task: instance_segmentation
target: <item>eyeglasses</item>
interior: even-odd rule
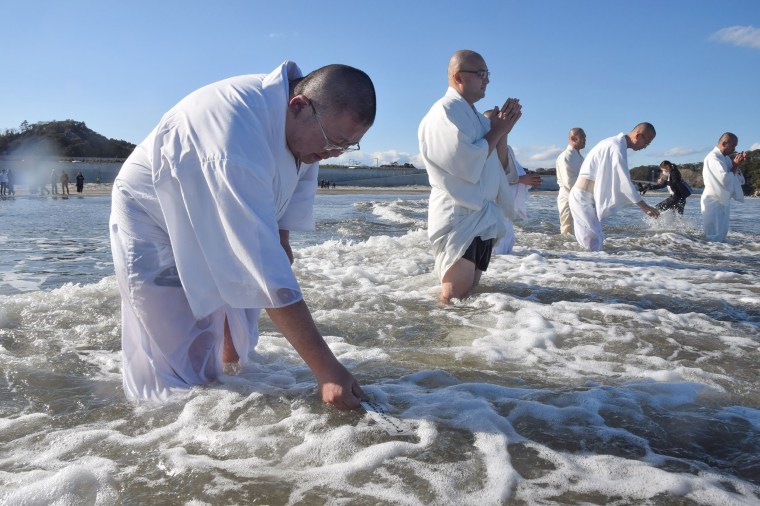
[[[316,109],[311,100],[309,100],[312,109],[317,123],[325,141],[325,145],[323,149],[326,151],[340,151],[341,153],[357,151],[360,149],[359,143],[352,144],[346,145],[340,145],[333,142],[329,139],[319,118],[320,116]]]
[[[477,70],[459,70],[459,72],[478,74],[476,75],[483,80],[490,79],[490,71],[486,69],[481,69]]]

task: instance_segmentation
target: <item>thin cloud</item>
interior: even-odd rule
[[[519,154],[516,152],[517,159],[520,160],[520,154],[524,153],[525,154],[532,153],[528,155],[527,160],[531,165],[538,163],[543,163],[550,162],[553,164],[556,160],[557,156],[565,149],[557,146],[538,146],[521,149]]]
[[[750,150],[756,150],[760,149],[760,142],[755,142],[750,146]]]
[[[707,150],[703,149],[692,148],[688,147],[677,146],[660,153],[663,157],[678,157],[704,153]]]
[[[752,26],[733,26],[721,29],[711,35],[710,39],[723,43],[731,44],[737,46],[742,46],[756,49],[760,49],[760,28],[756,28]]]

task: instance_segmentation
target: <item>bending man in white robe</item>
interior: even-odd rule
[[[637,187],[631,179],[627,161],[627,149],[640,150],[646,148],[656,136],[655,128],[649,123],[641,123],[627,134],[620,133],[616,136],[605,139],[592,148],[583,162],[576,182],[571,191],[569,200],[574,226],[574,233],[579,245],[590,251],[601,251],[604,239],[601,222],[621,207],[633,203],[649,216],[658,217],[660,212],[643,201]]]
[[[291,268],[290,230],[309,230],[315,226],[312,212],[319,160],[358,148],[358,142],[375,120],[375,91],[367,74],[342,64],[323,67],[303,78],[296,64],[287,61],[269,74],[237,76],[196,90],[170,110],[124,164],[114,184],[110,230],[115,269],[122,300],[122,348],[124,391],[130,400],[164,400],[175,390],[212,382],[221,374],[225,363],[247,362],[249,349],[257,344],[259,310],[265,308],[270,318],[315,374],[322,399],[342,409],[358,407],[363,393],[356,380],[335,357],[316,328]]]
[[[418,132],[420,150],[432,187],[429,201],[428,232],[435,258],[435,272],[441,282],[440,300],[447,304],[453,296],[460,299],[467,296],[479,281],[481,273],[486,269],[490,260],[493,239],[498,239],[505,234],[503,217],[512,213],[511,191],[496,153],[496,145],[511,129],[521,114],[521,108],[517,99],[508,99],[501,109],[495,108],[490,120],[476,110],[474,104],[484,97],[489,80],[489,72],[482,57],[473,51],[461,50],[452,55],[448,68],[448,89],[443,97],[433,105],[421,122]]]
[[[584,159],[580,152],[586,146],[586,135],[582,128],[572,128],[568,135],[569,143],[566,149],[560,154],[556,160],[556,173],[559,189],[557,200],[560,222],[560,233],[571,235],[574,233],[572,216],[569,205],[569,194],[577,179],[582,164]]]
[[[704,160],[703,169],[704,190],[701,199],[701,209],[705,236],[708,241],[724,242],[729,230],[731,199],[743,202],[744,196],[741,187],[745,181],[739,166],[746,160],[746,151],[732,157],[738,143],[738,138],[734,133],[726,132],[720,138],[717,144]]]

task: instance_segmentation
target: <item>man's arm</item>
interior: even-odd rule
[[[289,259],[291,265],[293,264],[294,260],[292,249],[289,242],[289,230],[279,229],[280,244],[281,244],[283,248]]]
[[[636,203],[637,206],[646,214],[651,217],[659,217],[660,214],[658,210],[652,207],[647,204],[642,200]]]
[[[310,312],[305,302],[302,300],[291,305],[279,308],[270,308],[266,309],[271,320],[302,358],[312,371],[317,379],[319,392],[324,402],[335,406],[339,409],[354,409],[359,407],[360,400],[364,399],[365,395],[355,378],[337,359],[329,348],[315,325]]]
[[[568,158],[569,156],[567,151],[563,151],[557,159],[556,162],[556,174],[558,185],[562,188],[569,192],[571,189],[569,173],[569,165]]]

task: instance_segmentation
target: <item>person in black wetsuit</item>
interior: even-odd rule
[[[667,160],[661,162],[660,167],[662,174],[656,183],[640,184],[638,185],[640,193],[644,195],[647,191],[669,187],[670,195],[669,197],[655,206],[658,210],[663,211],[674,209],[681,215],[683,215],[686,199],[691,193],[689,186],[684,182],[680,173],[675,164]]]

